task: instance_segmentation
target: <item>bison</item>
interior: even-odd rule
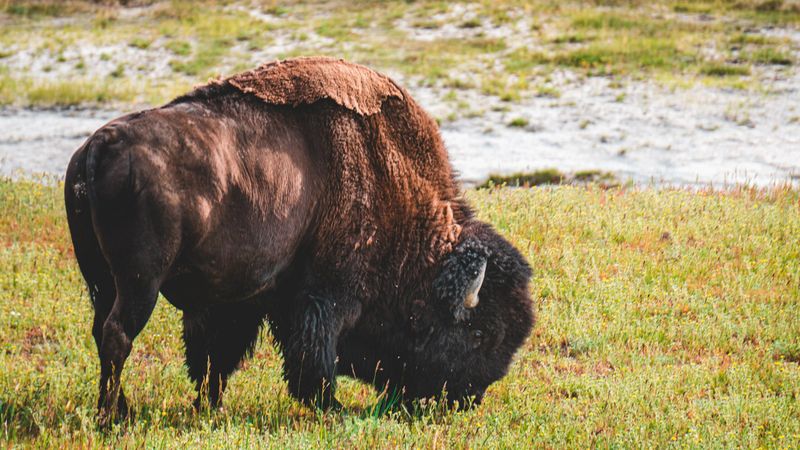
[[[522,255],[489,225],[478,220],[461,195],[436,124],[404,90],[387,77],[362,66],[328,58],[299,58],[266,64],[226,79],[216,79],[161,107],[125,115],[101,127],[76,151],[67,168],[65,187],[66,212],[76,256],[94,307],[93,335],[100,359],[99,418],[123,418],[128,409],[119,378],[134,341],[153,311],[159,292],[183,313],[183,333],[187,370],[198,391],[196,406],[206,397],[212,406],[220,405],[228,377],[253,350],[263,324],[267,322],[283,357],[283,375],[293,396],[309,405],[326,408],[339,406],[334,396],[336,375],[351,376],[410,400],[434,396],[462,406],[479,404],[488,386],[505,375],[515,353],[530,333],[534,318],[528,284],[532,272]]]

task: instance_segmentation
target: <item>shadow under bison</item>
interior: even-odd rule
[[[284,357],[284,376],[293,397],[323,408],[338,406],[334,397],[335,375],[348,375],[401,394],[405,400],[446,395],[446,401],[478,405],[487,387],[505,374],[514,354],[529,334],[534,320],[528,287],[531,272],[523,256],[487,224],[478,221],[462,198],[435,122],[391,79],[361,66],[327,58],[299,58],[274,63],[200,87],[164,106],[123,116],[102,127],[74,154],[65,177],[66,210],[75,252],[94,306],[93,334],[101,363],[99,410],[101,422],[126,415],[128,407],[118,380],[134,340],[152,313],[159,291],[183,313],[186,362],[200,399],[207,394],[210,404],[219,406],[227,378],[253,349],[263,323],[267,321]]]

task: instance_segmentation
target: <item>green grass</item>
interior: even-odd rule
[[[189,42],[178,40],[174,40],[167,43],[166,48],[172,52],[177,55],[184,56],[188,56],[191,52],[191,45]]]
[[[57,106],[97,105],[115,102],[131,103],[137,99],[137,91],[128,80],[121,81],[117,79],[124,75],[124,67],[120,66],[112,74],[116,81],[85,79],[78,79],[66,80],[62,79],[44,80],[19,79],[0,74],[0,105],[24,105]]]
[[[502,187],[528,187],[552,185],[569,185],[578,186],[590,184],[603,188],[619,187],[621,183],[613,173],[596,170],[583,170],[570,174],[564,173],[554,168],[547,168],[529,172],[519,172],[508,175],[492,174],[484,182],[479,185],[478,189]],[[527,127],[527,123],[516,125],[513,120],[509,126]],[[521,121],[525,119],[514,119]]]
[[[280,357],[267,341],[257,348],[255,358],[232,378],[224,411],[195,414],[191,410],[192,388],[182,363],[179,313],[161,299],[150,322],[136,342],[124,374],[124,384],[137,414],[136,421],[104,433],[96,428],[94,413],[98,366],[90,329],[92,311],[69,244],[60,185],[0,179],[0,321],[0,435],[10,446],[59,447],[159,447],[384,448],[388,447],[459,448],[592,448],[596,447],[659,448],[796,448],[800,443],[800,245],[800,193],[782,188],[766,191],[741,188],[727,193],[583,188],[494,189],[469,192],[467,196],[478,212],[521,250],[534,268],[532,291],[539,323],[506,378],[492,386],[483,405],[475,411],[454,414],[434,408],[413,419],[401,413],[381,413],[383,403],[365,385],[341,379],[340,395],[344,412],[320,414],[305,409],[289,398],[280,376]]]
[[[5,33],[0,34],[3,55],[21,50],[29,41],[36,51],[58,52],[75,45],[129,45],[144,51],[163,51],[174,72],[158,80],[136,70],[127,70],[121,77],[107,82],[132,79],[158,103],[170,99],[162,94],[175,91],[175,86],[193,85],[215,76],[262,63],[251,58],[254,50],[270,50],[271,44],[282,44],[279,57],[314,54],[342,57],[380,69],[403,73],[410,82],[435,87],[448,87],[455,73],[474,73],[473,88],[513,103],[539,94],[536,89],[553,70],[563,68],[587,75],[674,80],[670,85],[688,86],[715,76],[717,85],[759,89],[761,71],[734,74],[708,73],[704,69],[721,61],[736,61],[749,65],[794,65],[793,43],[752,31],[768,26],[799,26],[800,12],[792,2],[715,0],[684,1],[660,0],[654,2],[587,0],[569,3],[540,0],[473,1],[476,17],[455,17],[450,24],[435,14],[445,14],[452,9],[451,3],[432,0],[408,1],[401,0],[350,2],[327,0],[310,4],[292,1],[278,6],[269,1],[261,4],[261,11],[274,17],[268,22],[257,20],[239,8],[244,3],[233,1],[152,0],[140,17],[120,13],[119,7],[87,1],[13,0],[0,5]],[[502,37],[487,32],[491,27],[508,26],[525,19],[531,21],[530,29]],[[430,41],[419,41],[408,35],[413,32],[437,33],[447,24],[466,34],[455,37],[446,33]],[[91,67],[76,70],[70,61],[62,62],[75,72],[70,78],[92,78]],[[18,97],[29,98],[23,85]],[[29,74],[9,73],[10,77],[21,78]],[[695,20],[700,13],[711,20]],[[400,29],[401,22],[415,32]],[[716,53],[702,51],[710,46]],[[680,19],[676,14],[693,16]]]
[[[193,77],[213,71],[215,66],[220,62],[220,60],[232,44],[231,40],[226,38],[221,38],[210,41],[203,42],[189,60],[171,60],[170,65],[175,71],[180,72]]]
[[[700,70],[702,74],[717,77],[740,76],[746,76],[750,74],[750,70],[749,67],[729,64],[715,63],[710,63],[703,66]]]
[[[132,40],[131,40],[129,45],[135,48],[142,49],[147,49],[151,44],[152,43],[150,39],[145,38],[141,37],[137,37]]]
[[[529,124],[529,123],[528,119],[522,117],[519,117],[512,119],[508,124],[509,127],[516,128],[526,128]]]
[[[32,17],[43,16],[56,17],[68,14],[83,13],[91,10],[91,5],[86,2],[81,1],[61,0],[16,1],[15,0],[0,2],[0,7],[7,14],[13,17]]]
[[[744,56],[749,61],[756,64],[778,65],[788,66],[794,64],[794,59],[789,53],[771,48],[764,48]]]
[[[567,176],[557,169],[549,168],[531,172],[522,172],[509,175],[501,175],[493,174],[478,188],[494,187],[496,186],[501,187],[505,186],[514,187],[527,187],[545,185],[557,185],[562,183]],[[527,126],[527,120],[522,119],[517,120],[524,120],[524,125],[509,125],[512,126]]]

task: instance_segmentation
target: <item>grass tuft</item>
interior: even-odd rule
[[[529,123],[528,119],[520,117],[519,117],[512,119],[508,124],[509,127],[518,128],[523,128],[528,127]]]
[[[76,79],[72,80],[39,80],[21,79],[0,75],[0,104],[7,105],[26,105],[55,106],[59,107],[85,105],[96,105],[117,102],[129,103],[136,100],[136,90],[130,82],[117,80],[113,81]],[[120,66],[115,69],[111,76],[118,78],[124,74],[124,67]]]
[[[500,175],[494,174],[489,176],[488,180],[482,184],[477,188],[482,188],[499,186],[520,187],[527,187],[544,185],[561,184],[565,177],[565,175],[556,169],[543,169],[532,172],[525,173],[521,172],[508,175]]]
[[[779,65],[788,66],[794,64],[794,59],[788,52],[782,51],[772,48],[764,48],[744,55],[745,59],[755,64],[772,65]]]
[[[740,76],[745,76],[750,75],[750,68],[746,66],[718,63],[706,64],[701,69],[701,73],[705,75],[717,77]]]

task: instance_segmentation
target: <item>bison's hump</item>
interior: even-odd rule
[[[289,105],[311,104],[323,99],[329,99],[346,108],[363,115],[371,115],[380,111],[383,101],[390,97],[404,98],[402,90],[389,78],[366,67],[338,59],[323,57],[300,57],[263,64],[255,69],[232,76],[225,81],[244,92],[251,93],[270,104]]]

